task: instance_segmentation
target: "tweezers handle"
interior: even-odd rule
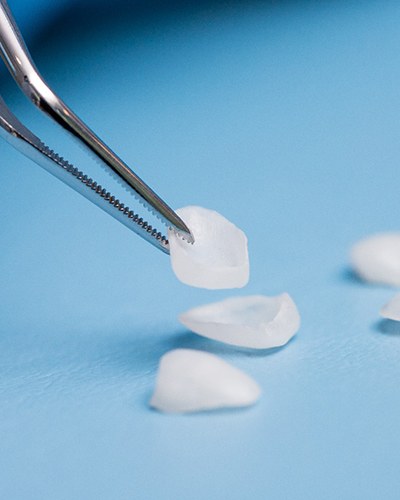
[[[148,186],[87,126],[68,107],[52,90],[41,76],[32,59],[9,9],[6,0],[0,0],[0,54],[15,80],[25,94],[37,107],[48,115],[66,130],[72,134],[101,160],[119,178],[131,189],[136,196],[161,215],[163,219],[167,221],[171,227],[188,235],[188,241],[192,240],[189,229],[170,207]]]

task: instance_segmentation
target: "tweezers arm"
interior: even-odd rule
[[[173,228],[183,235],[188,241],[192,241],[192,236],[188,228],[170,207],[148,186],[92,131],[82,122],[52,90],[41,76],[32,59],[5,0],[0,0],[0,53],[14,79],[28,98],[41,110],[52,118],[66,130],[72,134],[101,160],[115,174],[131,189],[136,196],[157,213]]]
[[[0,136],[22,153],[77,192],[156,247],[164,252],[169,254],[169,245],[167,239],[160,233],[108,192],[108,191],[49,148],[36,136],[20,122],[7,106],[0,95]]]

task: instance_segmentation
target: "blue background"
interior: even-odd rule
[[[57,4],[40,3],[53,22],[39,31],[39,16],[32,2],[13,3],[40,70],[70,106],[153,187],[175,207],[196,203],[222,212],[246,231],[250,242],[251,282],[244,291],[213,292],[188,288],[174,278],[167,258],[1,141],[0,145],[1,221],[0,230],[0,497],[9,500],[114,499],[399,499],[400,328],[379,319],[378,310],[394,291],[360,283],[348,269],[348,250],[354,241],[373,232],[399,228],[400,135],[400,2],[393,1],[206,2],[120,6],[73,7],[56,15]],[[250,410],[167,417],[147,409],[159,357],[176,346],[215,352],[252,375],[265,392],[259,404]],[[275,294],[288,290],[299,306],[303,324],[296,338],[282,349],[253,353],[227,347],[188,333],[178,324],[176,315],[190,307],[239,293]],[[49,143],[85,169],[91,169],[88,157],[26,101],[3,71],[0,90],[18,116]]]

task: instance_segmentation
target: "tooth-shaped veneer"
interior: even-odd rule
[[[296,305],[286,292],[280,295],[269,297],[260,295],[229,298],[225,300],[194,308],[180,315],[179,319],[187,328],[200,335],[219,341],[237,346],[259,349],[264,349],[285,345],[300,328],[300,316]]]
[[[382,233],[371,236],[360,241],[353,246],[351,250],[351,262],[354,270],[360,278],[372,283],[384,284],[394,286],[400,286],[400,232],[391,232],[389,233]]]
[[[154,408],[165,413],[179,413],[203,411],[225,408],[245,407],[254,404],[259,398],[261,392],[259,387],[255,381],[243,372],[213,354],[201,351],[189,349],[176,349],[165,354],[161,359],[157,377],[155,391],[149,404]]]
[[[241,230],[216,211],[196,206],[190,206],[176,210],[177,213],[187,225],[193,234],[195,240],[194,244],[189,244],[170,230],[168,235],[172,268],[179,280],[186,284],[196,287],[212,289],[241,288],[247,284],[249,277],[249,264],[246,235]]]

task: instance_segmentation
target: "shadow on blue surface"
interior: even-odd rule
[[[249,357],[264,357],[272,355],[282,350],[284,346],[271,349],[265,349],[257,350],[223,344],[209,339],[200,337],[188,331],[179,333],[169,340],[168,344],[168,349],[182,348],[203,350],[218,355],[226,355],[238,357],[246,356]],[[292,338],[291,342],[295,340]]]
[[[364,288],[369,288],[374,290],[381,289],[390,289],[392,286],[383,284],[375,283],[371,283],[364,280],[359,277],[354,270],[349,267],[345,267],[340,273],[339,276],[339,280],[346,283],[346,284]]]
[[[399,336],[400,338],[400,322],[391,320],[389,319],[382,319],[378,321],[377,321],[374,326],[374,330],[379,333],[382,334],[390,336]]]
[[[346,267],[341,271],[340,276],[340,281],[343,281],[347,283],[347,284],[361,286],[366,286],[366,283],[360,279],[356,273],[349,267]]]
[[[83,2],[71,2],[67,4],[62,4],[58,7],[58,11],[48,23],[35,38],[35,45],[39,46],[45,44],[47,40],[59,38],[63,39],[71,35],[70,27],[74,25],[74,37],[78,36],[76,29],[81,29],[85,33],[102,31],[108,34],[110,27],[110,22],[116,25],[128,22],[132,25],[132,29],[146,23],[150,20],[169,18],[176,16],[185,17],[204,12],[212,19],[213,15],[230,9],[243,7],[245,9],[258,6],[272,10],[281,9],[283,5],[293,8],[301,8],[303,3],[306,9],[313,3],[309,0],[286,0],[278,2],[273,0],[233,0],[229,1],[223,0],[171,0],[167,1],[155,0],[146,1],[142,0],[129,1],[125,0],[116,0],[112,2],[87,0]],[[344,0],[336,0],[335,3],[341,4]]]
[[[254,350],[237,347],[224,344],[201,337],[188,331],[181,330],[167,335],[163,341],[158,337],[129,334],[129,336],[117,337],[111,337],[111,342],[107,343],[106,350],[107,362],[113,366],[118,366],[135,372],[139,375],[152,371],[158,363],[161,356],[171,350],[180,348],[201,350],[230,359],[247,357],[252,358],[259,358],[272,356],[280,352],[285,346],[272,349]],[[292,344],[295,340],[294,337],[288,344]]]

